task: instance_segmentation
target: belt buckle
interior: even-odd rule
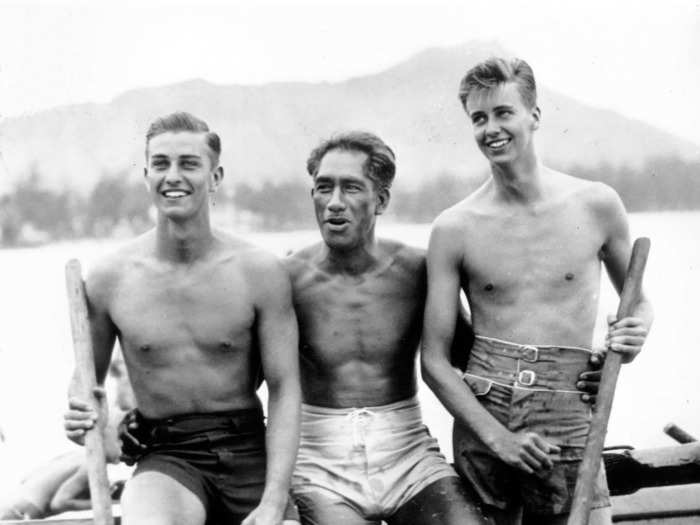
[[[527,386],[531,386],[535,384],[536,380],[536,372],[529,370],[524,370],[519,372],[518,377],[518,382],[523,385]]]
[[[539,357],[539,351],[538,347],[531,345],[523,345],[522,348],[523,354],[522,352],[521,360],[532,363],[537,362]]]

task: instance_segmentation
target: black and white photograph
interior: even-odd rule
[[[247,525],[499,525],[700,524],[700,336],[695,333],[700,311],[700,0],[623,1],[202,0],[0,0],[0,524]]]

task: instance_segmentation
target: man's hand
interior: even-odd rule
[[[121,453],[120,460],[126,464],[132,466],[146,452],[148,447],[137,437],[141,428],[138,421],[139,416],[136,410],[128,411],[117,427],[117,433],[118,439],[121,444]]]
[[[645,324],[644,320],[638,317],[626,317],[618,321],[615,315],[610,314],[607,319],[608,325],[608,332],[606,336],[605,345],[607,349],[617,352],[622,353],[622,363],[630,363],[640,352],[648,334],[648,328]]]
[[[602,368],[605,356],[603,352],[593,352],[589,361],[591,370],[584,371],[579,376],[576,386],[582,393],[581,398],[583,401],[595,405],[598,391],[602,374]]]
[[[66,435],[70,440],[82,446],[85,442],[85,433],[96,425],[98,414],[91,407],[89,403],[81,399],[72,396],[69,400],[69,407],[64,416],[64,427]],[[96,387],[93,391],[96,398],[105,398],[106,394],[104,388],[100,387]]]
[[[241,525],[281,525],[283,522],[284,506],[266,504],[262,502],[241,522]]]
[[[494,453],[507,464],[530,474],[545,472],[553,467],[551,455],[560,453],[560,448],[548,442],[534,432],[524,432],[514,433],[506,430],[496,441],[493,447]]]

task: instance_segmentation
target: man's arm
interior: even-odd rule
[[[454,371],[449,360],[456,320],[459,312],[460,271],[464,233],[459,228],[438,219],[431,234],[427,260],[428,288],[423,331],[421,361],[423,378],[459,424],[470,429],[505,462],[526,472],[532,473],[543,468],[551,468],[552,461],[548,454],[559,450],[534,433],[514,434],[498,422],[478,401],[473,393]]]
[[[611,281],[617,292],[621,294],[631,254],[631,243],[627,216],[622,202],[616,192],[610,187],[600,184],[600,192],[597,196],[596,207],[597,215],[602,222],[605,239],[601,252],[601,257]],[[623,363],[631,362],[641,350],[653,321],[653,311],[651,305],[643,292],[640,301],[635,305],[631,316],[617,320],[614,315],[608,316],[608,332],[606,338],[606,348],[623,353]]]
[[[86,510],[91,509],[91,502],[89,493],[88,478],[86,466],[83,463],[69,478],[64,481],[53,496],[50,502],[49,507],[51,514],[56,514],[67,511]]]
[[[97,268],[87,276],[85,285],[88,304],[88,313],[98,386],[95,391],[95,395],[99,397],[105,397],[104,383],[116,337],[116,330],[109,316],[107,302],[112,281],[111,273],[107,266]],[[78,373],[75,369],[69,388],[69,408],[64,417],[64,427],[68,438],[79,444],[84,444],[85,432],[94,426],[98,416],[91,408],[87,400],[81,397]],[[106,418],[107,414],[100,415]]]
[[[291,475],[296,458],[299,440],[300,411],[301,395],[299,377],[297,320],[292,306],[291,287],[287,274],[277,260],[258,265],[254,282],[259,284],[259,302],[257,306],[257,332],[264,375],[268,388],[267,459],[266,483],[260,504],[244,521],[242,525],[279,523],[288,500]]]

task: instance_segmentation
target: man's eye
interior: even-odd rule
[[[503,109],[505,110],[499,110],[497,114],[500,117],[507,117],[513,114],[511,110],[507,110]]]
[[[472,123],[476,125],[483,124],[481,123],[485,122],[485,117],[481,115],[477,116],[472,117]]]
[[[361,191],[362,188],[360,186],[356,185],[347,185],[345,189],[346,189],[346,191],[354,193],[357,192]]]
[[[151,164],[151,167],[157,170],[161,170],[167,168],[168,164],[165,162],[161,162],[155,162]]]
[[[181,164],[183,168],[188,169],[195,169],[198,167],[198,163],[193,161],[186,161]]]
[[[318,192],[324,193],[330,191],[331,188],[330,185],[317,185],[315,189]]]

